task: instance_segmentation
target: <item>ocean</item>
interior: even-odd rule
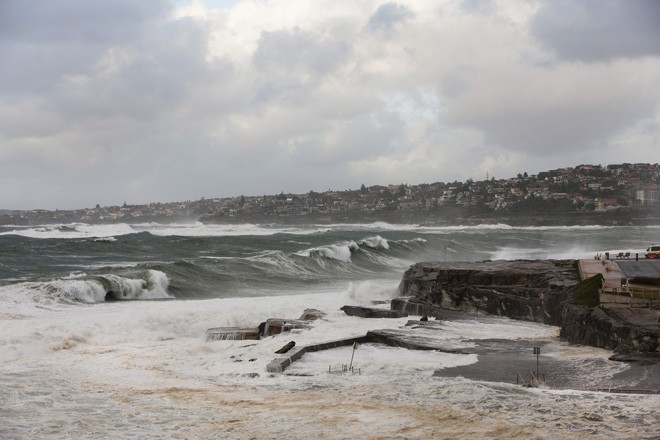
[[[371,344],[307,354],[282,374],[266,373],[266,365],[278,356],[274,352],[291,340],[303,345],[362,335],[375,328],[401,328],[410,319],[364,319],[346,316],[339,308],[343,305],[370,305],[393,298],[404,270],[417,261],[474,261],[501,259],[593,258],[596,253],[629,251],[634,255],[660,239],[660,227],[512,227],[505,225],[438,227],[379,223],[283,226],[279,225],[210,225],[195,223],[174,225],[148,224],[0,226],[0,438],[226,438],[230,439],[461,438],[553,439],[586,436],[593,438],[659,438],[659,395],[613,394],[593,390],[622,383],[630,365],[606,360],[612,352],[562,343],[557,327],[499,317],[469,316],[441,323],[440,337],[458,348],[488,337],[511,341],[512,346],[543,341],[551,357],[579,372],[580,387],[550,386],[529,389],[510,383],[442,376],[439,372],[476,363],[479,355],[414,351]],[[255,327],[268,318],[297,318],[310,307],[327,313],[309,328],[254,341],[205,341],[207,328],[229,326]],[[334,373],[332,368],[349,362],[352,355],[359,373]],[[530,371],[535,361],[530,348]]]

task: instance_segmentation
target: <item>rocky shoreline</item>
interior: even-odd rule
[[[561,327],[561,337],[571,343],[613,350],[612,360],[631,361],[653,364],[660,363],[659,326],[657,320],[658,310],[610,310],[579,305],[573,302],[573,293],[580,282],[576,262],[572,260],[454,262],[447,263],[437,262],[417,263],[405,272],[399,287],[399,297],[392,300],[392,309],[404,312],[440,317],[447,311],[456,311],[482,313],[554,325]]]

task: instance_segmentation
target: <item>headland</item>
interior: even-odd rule
[[[562,338],[571,343],[613,350],[612,360],[633,361],[656,364],[660,362],[660,346],[659,341],[660,293],[655,286],[639,286],[633,288],[619,280],[617,290],[612,287],[616,283],[609,274],[617,262],[607,261],[596,261],[595,265],[585,260],[537,260],[533,261],[510,261],[456,262],[433,262],[417,263],[405,272],[399,288],[399,297],[392,301],[392,309],[430,316],[441,316],[446,310],[495,315],[559,326]],[[636,263],[653,271],[660,262],[644,260]],[[608,274],[609,285],[600,272],[594,274],[594,267],[601,267]],[[620,297],[619,303],[610,299],[615,294]],[[585,265],[589,270],[580,270]]]

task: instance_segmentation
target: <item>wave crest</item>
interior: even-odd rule
[[[297,255],[308,257],[321,257],[341,261],[347,263],[351,263],[351,254],[359,249],[359,245],[353,241],[349,241],[345,242],[317,247],[298,252]]]
[[[48,282],[34,283],[23,283],[21,290],[27,291],[34,301],[39,303],[62,302],[80,302],[90,304],[114,300],[140,300],[173,298],[168,293],[169,279],[165,273],[157,270],[147,270],[136,274],[127,276],[112,274],[104,275],[89,279],[78,279],[64,278]]]

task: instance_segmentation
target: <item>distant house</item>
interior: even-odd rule
[[[658,190],[656,185],[650,185],[643,189],[636,191],[636,199],[640,205],[645,206],[656,206],[658,202]]]
[[[611,209],[615,209],[621,207],[619,202],[617,198],[597,198],[596,201],[596,209],[599,211],[603,211]]]

